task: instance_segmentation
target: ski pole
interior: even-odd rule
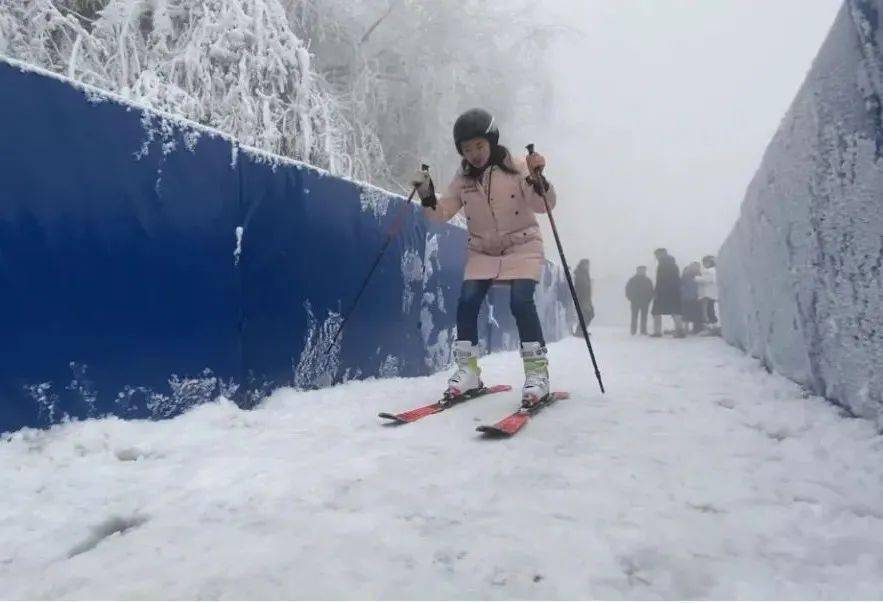
[[[363,282],[354,300],[326,349],[325,354],[327,355],[335,344],[343,329],[356,307],[372,276],[393,239],[398,233],[404,223],[405,218],[410,212],[411,206],[411,202],[418,188],[416,184],[412,189],[404,205],[398,214],[395,221],[388,231],[386,239],[373,264]],[[430,167],[423,163],[420,169],[427,175]]]
[[[535,171],[531,170],[531,175],[534,180],[534,188],[544,201],[546,212],[549,219],[568,284],[585,341],[587,345],[596,376],[602,393],[606,392],[593,350],[585,321],[565,255],[552,212],[545,194],[541,169]],[[534,154],[534,144],[528,144],[526,148],[530,156]]]

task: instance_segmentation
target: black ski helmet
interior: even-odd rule
[[[454,141],[457,150],[462,156],[461,145],[462,143],[473,138],[482,137],[488,140],[492,147],[498,144],[499,136],[499,132],[493,116],[486,110],[478,108],[474,108],[467,111],[460,115],[455,122],[453,130]]]

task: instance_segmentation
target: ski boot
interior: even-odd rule
[[[453,354],[457,369],[448,381],[448,387],[444,395],[442,402],[461,397],[484,387],[480,377],[481,372],[478,363],[478,347],[467,340],[459,340],[454,343]]]
[[[521,355],[523,360],[525,376],[525,382],[522,392],[522,408],[529,409],[539,404],[546,399],[550,392],[547,350],[541,342],[527,342],[521,344]]]

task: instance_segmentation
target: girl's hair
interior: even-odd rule
[[[511,174],[518,174],[518,171],[506,165],[506,159],[509,155],[509,151],[505,146],[499,145],[491,145],[491,151],[488,165],[495,165],[505,172]],[[461,164],[463,173],[466,177],[477,180],[483,172],[485,168],[476,168],[463,157]]]

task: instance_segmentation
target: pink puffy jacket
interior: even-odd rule
[[[485,170],[480,182],[465,176],[461,171],[453,178],[447,190],[439,199],[436,209],[425,208],[425,216],[436,222],[449,221],[462,207],[466,217],[468,229],[468,253],[464,280],[504,280],[525,279],[540,280],[544,258],[543,240],[535,214],[547,212],[542,198],[525,179],[528,173],[525,161],[514,162],[510,156],[506,158],[507,165],[519,173],[508,174],[495,165]],[[552,185],[544,194],[551,208],[555,208],[556,194]]]

